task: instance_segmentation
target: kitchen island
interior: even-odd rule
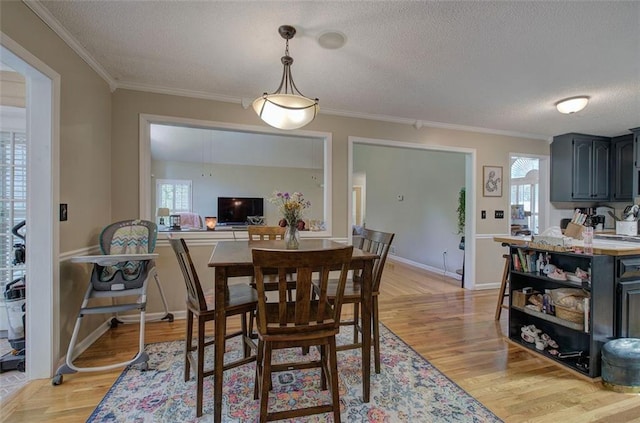
[[[602,235],[607,239],[599,238],[599,234],[595,233],[593,241],[593,245],[594,255],[623,256],[632,256],[636,255],[640,256],[640,240],[635,239],[639,237],[633,237]],[[532,240],[532,236],[508,236],[498,236],[494,237],[494,241],[512,245],[528,245]],[[577,247],[584,248],[583,240],[573,239],[572,244]]]
[[[509,248],[510,266],[509,289],[509,342],[566,367],[580,375],[593,379],[600,376],[600,358],[602,344],[619,337],[640,337],[640,243],[613,239],[593,239],[593,255],[570,251],[550,251],[539,247],[530,237],[514,236],[497,236],[493,239]],[[574,309],[560,307],[550,308],[548,303],[536,305],[539,299],[559,293],[569,292],[580,301],[574,301]],[[541,258],[572,276],[566,280],[538,270],[536,261]],[[589,272],[589,278],[576,278],[577,268]],[[581,251],[583,247],[582,240],[573,240],[571,244]]]

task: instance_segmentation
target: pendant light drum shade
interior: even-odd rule
[[[289,94],[273,94],[269,95],[265,93],[262,97],[257,98],[253,103],[253,108],[263,121],[271,126],[286,130],[290,130],[300,128],[308,124],[315,118],[319,108],[316,100],[297,95]]]
[[[285,55],[281,59],[283,66],[283,71],[280,85],[274,93],[270,94],[266,93],[254,100],[253,105],[253,109],[263,121],[271,126],[281,129],[288,130],[300,128],[311,122],[317,115],[319,108],[317,98],[313,99],[306,97],[299,91],[294,82],[291,73],[291,66],[293,63],[293,59],[289,54],[288,41],[295,36],[296,31],[294,27],[286,25],[279,27],[279,33],[286,41]]]

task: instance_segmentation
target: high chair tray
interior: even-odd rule
[[[103,255],[96,255],[76,256],[71,258],[71,262],[78,263],[95,263],[104,266],[111,266],[121,262],[132,261],[138,261],[151,260],[156,258],[160,255],[156,253],[149,253],[145,254],[125,254]]]

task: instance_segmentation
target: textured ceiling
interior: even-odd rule
[[[640,126],[640,2],[516,1],[429,2],[407,1],[258,1],[43,1],[29,4],[45,21],[77,43],[112,86],[182,94],[237,102],[250,101],[265,91],[274,92],[281,78],[284,41],[276,31],[282,23],[296,26],[298,33],[290,43],[290,54],[294,58],[293,77],[304,95],[320,98],[321,112],[411,123],[415,121],[534,136],[543,139],[560,133],[579,132],[610,136],[625,134],[629,128]],[[560,115],[553,104],[560,99],[584,94],[592,97],[586,109],[574,115]],[[330,50],[320,47],[316,38],[330,29],[347,35],[347,42],[341,49]]]

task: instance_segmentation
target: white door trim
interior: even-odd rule
[[[26,261],[27,265],[26,328],[26,371],[28,380],[52,377],[56,365],[59,340],[59,228],[57,218],[57,205],[59,201],[59,132],[60,110],[60,75],[5,34],[0,31],[0,60],[25,76],[27,91],[26,103],[27,115],[27,238]]]

